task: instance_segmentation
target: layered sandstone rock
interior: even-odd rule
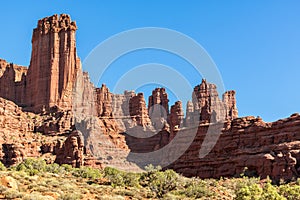
[[[176,101],[174,105],[171,106],[171,110],[168,119],[170,125],[171,131],[173,134],[178,131],[179,128],[184,126],[183,125],[184,115],[182,107],[182,102],[180,101]]]
[[[53,146],[57,137],[47,137],[39,133],[34,133],[35,125],[35,121],[39,116],[32,113],[23,112],[21,108],[11,101],[0,98],[0,161],[8,166],[17,164],[25,159],[29,157],[40,157],[43,152],[41,151],[44,141],[46,141]]]
[[[229,91],[224,94],[222,100],[220,99],[215,85],[211,83],[208,83],[204,78],[201,84],[195,87],[194,89],[192,102],[193,104],[193,111],[190,109],[190,103],[186,114],[190,116],[186,122],[188,124],[197,124],[197,120],[203,123],[209,123],[209,122],[213,123],[221,121],[229,120],[237,118],[238,114],[237,107],[236,109],[235,92],[233,91]],[[200,114],[200,120],[199,116]]]
[[[24,105],[25,101],[25,85],[27,70],[27,68],[23,66],[19,66],[12,63],[8,63],[4,60],[0,59],[0,86],[1,84],[0,91],[0,96],[6,99],[8,99],[17,103],[20,105]]]
[[[70,109],[72,106],[72,92],[78,72],[81,72],[81,64],[76,52],[76,43],[75,34],[77,27],[75,22],[71,20],[69,15],[61,14],[60,16],[56,15],[44,18],[38,21],[37,28],[34,29],[32,39],[32,50],[31,59],[26,81],[26,103],[33,111],[38,112],[49,109],[54,106],[58,106],[63,109]]]
[[[222,100],[225,105],[225,111],[226,109],[225,117],[227,120],[231,120],[237,118],[238,116],[238,112],[236,104],[235,91],[231,90],[232,91],[226,91],[223,95],[223,96]]]
[[[197,131],[197,135],[188,149],[176,162],[169,166],[184,175],[189,176],[198,176],[202,178],[213,178],[237,176],[244,172],[249,175],[259,176],[263,178],[270,176],[273,180],[277,181],[281,178],[285,180],[290,180],[294,177],[299,177],[300,149],[299,137],[300,129],[300,114],[295,114],[288,118],[271,123],[264,123],[261,118],[250,117],[238,118],[224,124],[204,125],[200,126]],[[199,149],[206,146],[211,142],[216,142],[209,154],[200,159]],[[211,137],[209,140],[205,139],[207,132],[218,135],[218,131],[221,131],[219,137]],[[181,135],[187,134],[185,133],[192,130],[181,130]],[[207,142],[204,145],[203,141]],[[183,141],[181,145],[185,144]]]
[[[71,109],[72,105],[72,93],[75,81],[79,73],[81,73],[81,64],[76,52],[76,43],[75,34],[77,27],[75,22],[71,20],[69,15],[61,14],[60,16],[56,15],[44,18],[38,21],[37,28],[34,29],[32,39],[32,51],[30,65],[28,69],[24,67],[6,63],[4,60],[0,60],[1,69],[0,70],[0,96],[13,101],[19,105],[26,107],[29,110],[37,113],[45,110],[48,111],[51,107],[56,106],[62,109]]]
[[[44,113],[38,116],[33,120],[35,124],[35,128],[34,131],[44,133],[42,134],[53,135],[64,134],[71,131],[75,129],[74,124],[73,114],[70,110],[64,111],[57,110],[50,112]]]
[[[143,93],[138,93],[137,95],[132,97],[129,102],[129,109],[130,115],[134,123],[139,126],[148,126],[152,123],[151,122],[149,118],[148,111],[146,107],[146,104]]]
[[[55,162],[59,164],[68,164],[74,167],[79,167],[84,165],[84,139],[82,133],[79,131],[73,131],[68,137],[62,145],[58,144],[56,155],[56,159]]]
[[[162,129],[164,125],[166,120],[169,113],[169,107],[168,103],[169,101],[168,96],[165,90],[165,88],[156,88],[156,89],[152,91],[152,95],[149,97],[148,106],[148,111],[152,124],[155,128],[156,130],[160,130]]]
[[[97,113],[99,117],[108,117],[112,118],[112,94],[106,86],[105,83],[104,85],[103,83],[101,88],[96,88],[96,93],[97,109]]]
[[[124,132],[133,125],[130,115],[129,106],[130,99],[134,96],[136,96],[135,92],[133,91],[125,91],[124,94],[113,94],[112,97],[112,107],[114,119],[115,119],[121,132]]]
[[[277,181],[281,178],[288,180],[299,177],[300,169],[300,118],[299,114],[295,114],[288,118],[271,123],[265,123],[261,118],[249,117],[238,118],[235,95],[235,91],[226,91],[220,100],[215,85],[203,80],[201,84],[195,87],[192,98],[187,104],[185,119],[181,102],[176,102],[169,111],[168,96],[164,88],[156,88],[149,97],[148,110],[142,93],[136,94],[132,91],[126,91],[122,94],[112,94],[104,84],[101,88],[96,88],[90,81],[88,74],[81,71],[81,64],[76,52],[75,33],[77,28],[75,22],[71,21],[70,16],[62,14],[44,18],[38,22],[38,26],[33,30],[32,45],[32,55],[29,69],[9,63],[0,59],[0,96],[6,99],[0,98],[0,161],[7,165],[14,165],[29,157],[42,157],[51,162],[56,158],[56,162],[61,164],[65,163],[77,167],[84,165],[96,167],[112,166],[127,170],[136,170],[150,163],[160,164],[167,168],[171,168],[187,176],[198,176],[204,178],[215,178],[238,175],[242,172],[264,178],[269,174],[273,180]],[[155,152],[164,149],[163,156],[157,160],[135,160],[133,154]],[[24,112],[24,110],[34,111],[36,113]]]

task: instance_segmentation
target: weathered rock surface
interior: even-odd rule
[[[148,106],[148,111],[152,124],[156,130],[161,130],[164,126],[166,120],[167,122],[167,117],[169,114],[169,106],[168,102],[169,102],[168,96],[165,90],[165,88],[157,88],[152,91],[152,95],[149,97]]]
[[[0,96],[6,99],[11,100],[17,102],[22,106],[25,102],[25,84],[27,71],[28,69],[27,68],[23,66],[19,66],[12,63],[8,63],[4,60],[0,59],[0,86],[1,84],[0,91]]]
[[[6,63],[4,60],[0,60],[1,69],[0,70],[0,96],[13,101],[19,105],[26,107],[26,109],[38,113],[43,111],[47,111],[52,107],[56,106],[62,109],[72,109],[72,93],[78,73],[81,73],[81,63],[78,57],[77,58],[75,32],[77,27],[75,22],[70,20],[70,15],[62,14],[60,16],[56,15],[44,18],[38,21],[37,28],[34,29],[32,39],[32,51],[30,65],[28,69],[24,67]]]
[[[197,134],[193,142],[185,153],[174,163],[170,167],[187,176],[198,176],[202,178],[207,178],[232,177],[240,174],[246,169],[246,173],[264,178],[268,176],[277,181],[281,178],[286,180],[290,180],[294,177],[299,177],[300,149],[300,142],[298,141],[300,136],[300,114],[295,114],[288,118],[271,123],[264,123],[261,118],[250,117],[238,118],[221,125],[221,133],[216,144],[209,154],[203,158],[199,158],[199,149],[208,144],[203,144],[204,138],[209,127],[213,133],[218,134],[217,126],[217,123],[210,126],[204,124],[198,128]],[[181,130],[180,134],[183,135],[189,130]],[[213,136],[210,140],[206,140],[206,143],[213,142]]]
[[[79,167],[84,165],[84,139],[82,133],[78,131],[73,131],[68,137],[62,145],[60,144],[59,143],[56,152],[56,158],[55,162],[59,164],[68,164],[74,167]]]
[[[300,169],[300,114],[295,114],[288,118],[271,123],[266,123],[259,118],[251,117],[238,118],[238,111],[236,105],[235,91],[226,91],[220,99],[215,85],[204,80],[194,88],[191,100],[187,104],[185,117],[180,100],[171,106],[170,111],[168,96],[164,88],[158,88],[154,89],[147,105],[143,93],[137,94],[133,91],[126,91],[122,94],[112,94],[104,84],[101,88],[96,88],[90,81],[88,74],[82,71],[80,59],[77,57],[75,33],[77,28],[76,23],[72,21],[69,15],[62,14],[49,17],[39,20],[37,28],[33,30],[32,45],[32,54],[29,68],[18,66],[0,59],[0,97],[0,128],[0,161],[7,165],[14,165],[29,157],[43,157],[49,162],[65,163],[77,167],[84,165],[96,167],[114,166],[126,170],[138,170],[147,163],[137,163],[132,157],[133,153],[145,153],[158,151],[168,146],[168,151],[164,151],[165,157],[155,163],[162,164],[167,168],[171,168],[187,176],[198,176],[203,178],[233,176],[240,174],[247,168],[246,173],[264,178],[268,175],[273,179],[277,181],[281,178],[288,180],[299,177]],[[175,157],[183,150],[178,159]]]
[[[146,104],[143,93],[138,93],[137,95],[132,97],[129,102],[129,109],[130,115],[134,124],[135,124],[138,126],[143,126],[143,127],[151,125],[151,122],[149,117],[147,107],[146,109]]]
[[[170,114],[168,118],[168,122],[169,122],[172,135],[172,139],[173,138],[175,133],[179,130],[180,127],[183,127],[184,115],[184,113],[182,107],[182,102],[180,101],[176,101],[174,105],[171,106],[171,109]]]
[[[193,109],[189,102],[187,110],[188,119],[186,120],[186,124],[196,124],[199,120],[199,112],[200,114],[200,122],[202,123],[224,121],[228,119],[233,119],[238,117],[238,112],[236,106],[235,95],[235,91],[229,91],[224,94],[222,101],[219,97],[217,90],[216,85],[209,83],[204,79],[203,79],[201,84],[195,87],[193,92],[192,99]]]
[[[10,101],[0,98],[0,161],[7,165],[7,166],[16,164],[22,161],[28,157],[38,157],[42,155],[40,151],[41,147],[45,141],[55,141],[56,138],[52,137],[47,138],[47,137],[37,133],[33,133],[35,126],[34,119],[38,116],[32,113],[23,112],[16,104]]]
[[[47,110],[53,106],[57,106],[63,109],[71,109],[72,105],[72,92],[78,72],[81,72],[81,66],[80,59],[77,57],[75,32],[77,28],[76,23],[72,21],[69,15],[61,14],[60,16],[56,15],[44,18],[38,21],[37,28],[34,29],[32,39],[32,51],[30,65],[26,80],[26,105],[36,112],[39,112],[45,109]]]

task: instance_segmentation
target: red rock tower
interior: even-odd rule
[[[81,64],[76,52],[76,43],[75,34],[77,27],[75,22],[71,20],[70,16],[62,13],[60,16],[56,15],[39,20],[37,27],[33,30],[32,43],[32,52],[30,64],[27,75],[26,96],[26,103],[28,107],[30,107],[32,111],[36,112],[56,106],[63,109],[67,109],[71,108],[72,102],[72,92],[73,86],[79,70],[81,73]]]

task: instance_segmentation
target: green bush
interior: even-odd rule
[[[283,196],[288,200],[300,200],[300,186],[298,185],[284,184],[286,185],[280,185],[279,189],[279,193]]]
[[[47,172],[57,174],[65,174],[67,170],[66,169],[65,167],[61,166],[56,163],[52,163],[54,164],[50,164],[46,165],[45,170]]]
[[[126,186],[131,187],[140,187],[139,181],[140,179],[140,174],[138,173],[127,172],[127,174],[126,172],[123,178],[124,182],[125,187]]]
[[[150,164],[146,166],[145,165],[145,170],[148,172],[152,172],[161,171],[162,169],[162,167],[161,166],[157,166],[155,167],[154,165]]]
[[[269,200],[285,200],[285,198],[279,194],[276,187],[272,185],[270,180],[269,179],[265,185],[264,184],[263,193],[261,199],[266,200],[264,199]]]
[[[242,177],[244,178],[237,183],[236,192],[236,199],[239,200],[285,200],[284,196],[281,195],[278,191],[279,191],[277,187],[271,184],[271,180],[268,178],[266,183],[265,183],[263,187],[260,186],[259,179],[254,178],[250,178]]]
[[[2,162],[0,160],[0,171],[5,171],[6,169],[6,168]]]
[[[185,185],[184,189],[180,191],[180,194],[192,198],[210,197],[214,196],[215,194],[215,193],[209,190],[208,187],[208,183],[205,182],[205,181],[194,178],[190,179],[192,180],[187,181],[187,182]]]
[[[40,172],[45,172],[46,170],[47,165],[45,160],[41,159],[36,159],[28,158],[23,162],[18,165],[17,164],[16,170],[19,171],[23,171],[27,172],[30,176],[36,175]]]
[[[145,174],[147,176],[143,176],[142,175],[141,180],[144,185],[146,183],[149,188],[155,193],[157,197],[161,198],[162,197],[167,193],[171,191],[176,189],[179,184],[179,175],[175,172],[172,170],[168,170],[164,171],[159,171],[149,172]]]
[[[238,181],[235,192],[236,194],[236,200],[257,200],[261,199],[261,196],[263,192],[263,190],[258,184],[259,179],[243,177],[243,179]]]
[[[88,178],[94,179],[101,178],[102,176],[101,172],[97,169],[96,169],[89,167],[83,167],[79,168],[73,168],[72,172],[72,176],[73,175],[77,177]]]
[[[111,185],[115,187],[116,186],[125,186],[124,173],[125,175],[125,173],[114,168],[108,167],[107,166],[104,170],[104,177],[108,179],[111,183]]]
[[[71,165],[66,164],[62,164],[61,167],[64,168],[65,171],[70,172],[74,169],[73,168]]]

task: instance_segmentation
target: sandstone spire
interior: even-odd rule
[[[77,57],[76,48],[76,43],[75,34],[77,27],[75,22],[71,20],[70,16],[62,13],[60,16],[56,15],[44,18],[38,21],[37,28],[34,29],[32,39],[32,52],[30,66],[28,70],[26,90],[26,103],[32,110],[36,112],[56,106],[69,109],[72,104],[72,90],[77,74],[81,69],[80,59]]]

